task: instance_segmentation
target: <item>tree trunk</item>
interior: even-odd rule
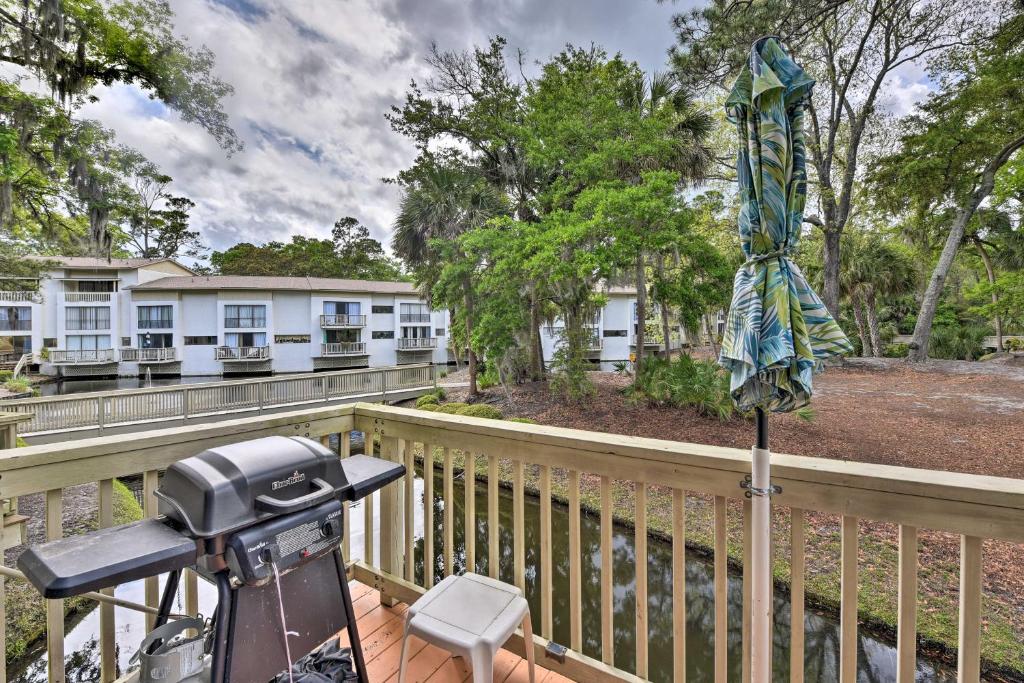
[[[989,283],[993,288],[991,292],[991,300],[993,305],[997,306],[999,301],[997,292],[994,287],[995,284],[995,274],[991,259],[984,247],[979,241],[975,240],[974,243],[982,259],[986,269],[987,277]],[[1001,317],[997,312],[994,318],[994,324],[996,336],[996,349],[998,353],[1004,351],[1003,344],[1003,333]]]
[[[872,355],[875,357],[883,357],[883,347],[877,314],[876,295],[873,287],[869,287],[865,294],[865,305],[867,313],[868,324],[872,348]]]
[[[662,321],[662,329],[664,341],[664,356],[667,360],[671,358],[670,329],[668,319],[669,312],[668,307],[664,302],[660,302],[661,315]]]
[[[859,293],[856,292],[851,295],[851,302],[861,344],[861,357],[869,357],[871,355],[871,342],[865,322],[862,303],[862,299]]]
[[[472,333],[473,315],[472,297],[467,284],[465,294],[466,318],[465,322],[466,330],[466,339],[467,357],[469,380],[469,394],[472,398],[478,395],[477,378],[477,360],[471,344]]]
[[[839,285],[840,269],[840,250],[841,232],[837,230],[824,230],[824,247],[823,264],[824,286],[822,294],[822,300],[832,317],[838,321],[839,313],[840,289]]]
[[[1013,155],[1019,149],[1024,146],[1024,135],[1006,144],[987,164],[981,176],[981,181],[964,206],[959,210],[948,235],[942,252],[930,278],[917,319],[907,359],[912,362],[920,362],[927,359],[931,330],[938,303],[948,274],[965,233],[965,228],[980,204],[991,192],[994,186],[995,174]]]
[[[638,372],[643,363],[644,355],[644,347],[646,342],[645,333],[645,327],[647,308],[646,273],[644,258],[642,254],[637,257],[636,270],[637,304],[637,324],[635,340],[636,350],[636,360],[635,367]]]

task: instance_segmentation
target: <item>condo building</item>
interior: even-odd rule
[[[449,342],[450,317],[447,311],[432,310],[411,283],[302,277],[200,276],[172,259],[101,259],[82,257],[47,258],[49,269],[34,287],[19,282],[17,289],[0,277],[0,361],[15,361],[26,353],[44,373],[68,378],[106,376],[206,376],[304,372],[423,363],[446,364],[454,360]],[[605,291],[607,304],[593,317],[588,355],[595,363],[623,361],[635,356],[637,326],[635,289],[612,286]],[[557,322],[540,330],[544,357],[549,361],[563,340],[562,329]],[[659,335],[648,335],[647,353],[663,347]]]

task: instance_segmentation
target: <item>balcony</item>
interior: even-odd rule
[[[426,323],[430,323],[431,319],[430,312],[426,313],[400,313],[400,323],[405,324]]]
[[[335,357],[359,355],[366,355],[366,342],[339,342],[337,343],[327,343],[321,344],[321,357]]]
[[[0,320],[0,332],[31,331],[32,329],[32,320],[12,320],[6,319],[4,320]]]
[[[17,302],[42,303],[42,297],[40,293],[35,291],[11,291],[0,291],[0,302]]]
[[[169,347],[167,348],[121,348],[120,353],[121,361],[126,362],[151,363],[159,363],[174,362],[177,360],[175,347]]]
[[[427,338],[398,338],[396,341],[396,348],[400,351],[411,351],[428,350],[436,348],[437,344],[437,338],[433,337]]]
[[[687,665],[698,657],[700,680],[737,680],[752,643],[749,596],[728,566],[742,561],[744,574],[752,572],[748,502],[738,484],[750,471],[750,452],[746,450],[483,419],[363,403],[296,408],[290,412],[232,419],[228,434],[223,423],[36,445],[0,459],[6,497],[37,495],[44,507],[39,516],[40,534],[52,538],[81,530],[63,526],[61,490],[90,481],[141,474],[147,485],[156,486],[159,470],[206,448],[274,434],[329,438],[340,431],[339,450],[348,455],[356,431],[380,435],[372,454],[413,467],[420,452],[433,475],[422,480],[406,477],[344,513],[342,548],[350,564],[359,622],[374,681],[392,677],[399,658],[402,609],[387,605],[412,602],[437,581],[468,566],[489,569],[519,587],[537,586],[532,641],[517,633],[507,644],[503,669],[522,681],[524,646],[532,648],[539,664],[573,681],[682,680]],[[823,680],[855,681],[864,646],[857,601],[883,578],[899,585],[898,680],[913,681],[919,662],[917,643],[928,609],[952,620],[961,680],[980,680],[984,595],[1004,553],[1019,553],[1024,539],[1024,490],[1018,480],[775,453],[776,563],[783,628],[774,631],[778,680],[802,680],[805,667]],[[959,585],[941,607],[919,589],[931,573],[933,538],[950,533],[960,544]],[[841,616],[827,632],[812,624],[790,633],[789,618],[804,623],[812,584],[826,582],[840,594]],[[467,680],[469,667],[419,643],[410,661],[412,679]],[[820,547],[836,570],[817,576],[809,566],[810,515],[828,515],[835,544]],[[95,648],[113,680],[123,612],[110,610],[113,617],[99,621]],[[891,576],[858,560],[859,546],[882,543],[898,567]],[[58,617],[48,621],[45,652],[61,661],[75,639],[65,642],[65,621]],[[489,479],[465,491],[461,471],[486,463]],[[648,535],[664,507],[671,511],[668,527]],[[112,516],[111,496],[99,496],[100,518]],[[546,648],[554,638],[569,648],[555,657]],[[688,542],[706,549],[707,561],[686,550]],[[26,399],[17,407],[35,413],[40,399]],[[185,577],[187,592],[198,593],[195,572]],[[151,590],[144,599],[152,611],[160,593]],[[467,525],[480,530],[466,542],[460,531]],[[194,616],[201,606],[185,600],[183,610]],[[899,540],[875,531],[888,524]],[[875,679],[897,680],[887,667]],[[21,581],[19,573],[6,569],[7,581]],[[625,508],[612,507],[624,495]]]
[[[262,361],[270,359],[270,346],[240,347],[222,347],[215,348],[215,360],[219,361],[228,362]]]
[[[366,315],[332,314],[322,314],[320,317],[320,328],[327,329],[360,328],[366,326]]]
[[[70,350],[65,350],[51,349],[49,352],[49,363],[56,365],[79,365],[116,363],[118,359],[118,354],[116,349]]]
[[[112,292],[64,292],[63,296],[65,303],[107,303],[111,302]]]

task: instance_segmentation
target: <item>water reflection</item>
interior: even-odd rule
[[[41,396],[67,395],[92,392],[180,385],[223,381],[223,377],[215,376],[166,377],[154,376],[148,379],[148,384],[146,377],[127,377],[96,379],[84,379],[62,380],[43,384],[38,387]]]

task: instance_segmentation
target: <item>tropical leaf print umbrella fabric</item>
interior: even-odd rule
[[[725,104],[730,121],[736,124],[740,143],[737,158],[738,183],[741,202],[739,226],[742,247],[747,260],[737,273],[719,363],[731,372],[731,393],[739,409],[745,411],[758,407],[778,412],[789,411],[808,404],[812,394],[812,378],[824,359],[853,351],[849,341],[790,256],[797,249],[806,198],[806,171],[803,123],[805,104],[814,83],[774,37],[756,43]]]

